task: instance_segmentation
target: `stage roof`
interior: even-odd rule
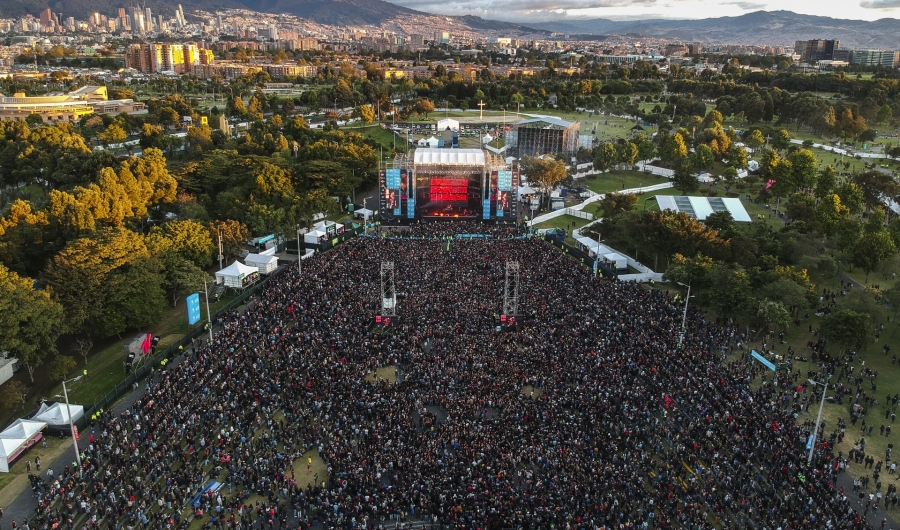
[[[515,125],[524,125],[536,123],[544,123],[555,126],[563,128],[567,128],[573,125],[576,122],[571,122],[554,117],[550,116],[542,116],[537,118],[526,120],[520,121]]]
[[[414,164],[459,165],[484,166],[486,162],[484,151],[477,149],[457,149],[435,148],[417,148],[414,152]]]
[[[683,212],[694,218],[703,221],[710,214],[721,211],[729,211],[736,222],[752,222],[750,217],[739,198],[702,197],[698,196],[674,196],[656,195],[656,199],[661,210],[671,210],[677,212]]]

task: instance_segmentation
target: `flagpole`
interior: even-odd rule
[[[207,284],[206,278],[204,276],[204,291],[207,310],[207,317],[208,323],[209,337],[210,343],[212,343],[213,337],[212,324],[211,319],[211,315],[209,305],[208,293]]]

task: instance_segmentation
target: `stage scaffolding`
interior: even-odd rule
[[[580,126],[578,122],[569,122],[554,118],[540,118],[516,123],[507,134],[506,143],[510,154],[520,158],[524,156],[535,156],[545,154],[558,154],[562,153],[574,156],[578,150]]]

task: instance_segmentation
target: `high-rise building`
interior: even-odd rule
[[[801,62],[812,63],[822,60],[834,60],[834,51],[840,47],[840,40],[835,40],[813,39],[815,40],[795,41],[795,53],[801,56]]]
[[[151,8],[146,7],[144,11],[144,30],[147,32],[152,32],[154,29],[154,27]]]
[[[184,16],[182,5],[178,4],[175,14],[176,16],[176,21],[179,29],[186,27],[186,22]]]
[[[52,26],[54,17],[52,12],[50,8],[46,8],[45,10],[41,11],[40,16],[40,22],[41,26],[46,28]]]
[[[67,31],[74,32],[76,29],[75,18],[71,16],[67,18],[66,27]]]

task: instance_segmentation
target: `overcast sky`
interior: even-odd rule
[[[849,19],[876,20],[882,18],[900,18],[900,0],[657,0],[387,0],[396,4],[430,13],[454,15],[477,15],[485,18],[520,22],[586,18],[630,19],[652,18],[693,19],[738,15],[759,10],[787,10],[799,13]]]

